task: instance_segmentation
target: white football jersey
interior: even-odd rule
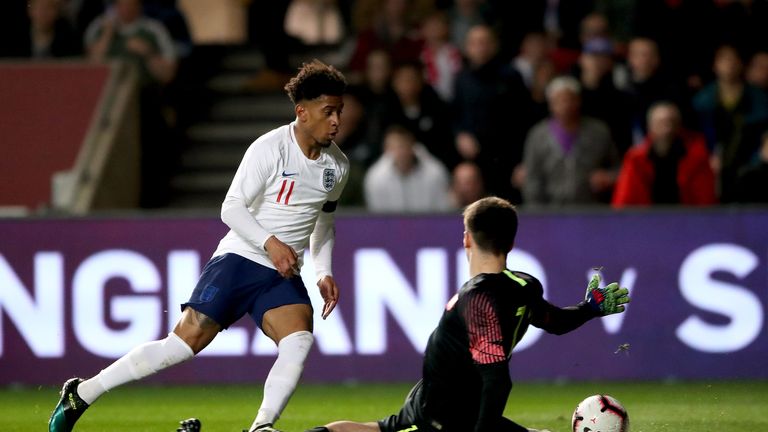
[[[320,156],[315,161],[306,157],[299,146],[294,133],[295,121],[269,132],[260,137],[249,146],[240,164],[227,194],[224,205],[235,200],[242,200],[255,220],[268,232],[297,252],[300,266],[305,249],[309,246],[309,239],[319,214],[325,202],[338,200],[348,177],[349,163],[347,158],[335,143],[321,150]],[[213,256],[234,253],[271,268],[275,267],[261,246],[248,241],[231,229],[220,242]]]

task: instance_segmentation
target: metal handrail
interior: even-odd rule
[[[134,65],[121,61],[113,61],[108,64],[111,71],[109,78],[72,169],[55,173],[52,179],[52,207],[54,211],[67,214],[86,214],[97,205],[100,194],[106,193],[103,189],[104,180],[109,173],[107,167],[113,158],[122,138],[135,141],[126,145],[136,161],[125,160],[138,172],[138,114],[137,110],[138,88],[138,74]],[[116,200],[123,204],[116,207],[130,207],[138,203],[138,185],[128,188],[136,190],[135,196],[125,196]],[[131,128],[133,133],[120,134],[125,127]],[[138,174],[132,176],[137,178]]]

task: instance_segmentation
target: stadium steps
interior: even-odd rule
[[[196,124],[190,127],[187,131],[187,137],[192,141],[198,142],[219,143],[230,143],[242,140],[249,143],[259,136],[269,131],[275,127],[276,122],[262,121],[231,121],[227,119]]]
[[[180,159],[181,168],[185,171],[194,172],[210,170],[228,170],[232,171],[232,167],[238,165],[247,147],[243,142],[238,141],[227,144],[204,142],[194,143],[181,154]]]
[[[263,65],[263,58],[257,50],[245,47],[231,47],[223,54],[210,59],[197,59],[207,63],[207,67],[214,67],[214,71],[199,84],[201,107],[196,107],[196,118],[184,128],[177,170],[170,180],[169,209],[191,209],[217,212],[237,167],[247,147],[262,134],[294,119],[293,107],[283,92],[279,90],[258,93],[247,90],[248,80],[256,74]]]
[[[270,123],[274,123],[273,119],[282,121],[293,117],[293,107],[287,97],[284,93],[277,93],[273,94],[266,94],[257,98],[234,96],[218,102],[214,104],[210,107],[210,114],[212,119],[220,121],[223,120],[237,120],[246,121],[271,119]]]

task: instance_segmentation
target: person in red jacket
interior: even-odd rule
[[[716,203],[715,177],[709,162],[709,154],[704,136],[700,134],[684,130],[681,125],[681,115],[677,106],[669,102],[660,102],[653,105],[648,111],[648,135],[641,144],[629,149],[625,156],[614,191],[612,202],[613,207],[618,208],[628,206],[646,206],[655,204],[703,206]]]

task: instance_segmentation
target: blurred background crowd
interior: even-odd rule
[[[80,58],[94,63],[118,58],[138,66],[140,88],[142,208],[213,207],[221,200],[245,147],[260,134],[292,119],[291,106],[280,90],[302,61],[318,58],[344,71],[350,81],[338,143],[354,167],[342,204],[375,212],[437,212],[460,208],[484,195],[495,194],[528,207],[685,205],[694,206],[768,202],[768,0],[215,0],[11,0],[0,5],[0,56],[18,59]],[[181,197],[197,184],[198,199]]]

